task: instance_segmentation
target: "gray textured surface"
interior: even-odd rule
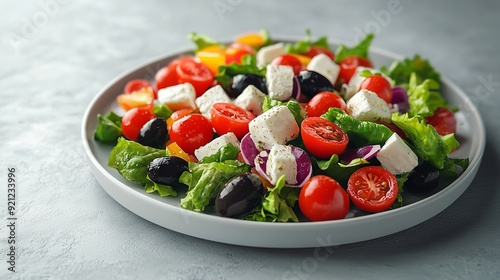
[[[9,279],[156,279],[279,279],[291,276],[290,272],[299,271],[295,279],[380,279],[500,279],[500,199],[498,167],[500,152],[497,142],[500,137],[500,94],[499,49],[500,1],[399,1],[398,12],[387,17],[389,1],[185,1],[69,1],[44,0],[27,2],[1,1],[0,6],[0,97],[0,151],[1,159],[0,224],[6,224],[6,167],[15,167],[18,181],[17,273],[7,272],[7,232],[5,226],[0,226],[0,279]],[[245,31],[267,27],[273,35],[302,35],[307,27],[315,34],[350,41],[356,40],[356,29],[376,31],[374,46],[407,56],[417,53],[430,59],[440,71],[467,92],[481,112],[487,129],[487,146],[481,168],[469,189],[450,207],[435,217],[411,229],[376,240],[332,248],[327,260],[312,262],[315,249],[279,250],[247,248],[214,243],[178,234],[145,221],[119,205],[103,191],[91,174],[85,162],[80,137],[81,116],[95,94],[117,75],[143,62],[191,44],[186,38],[187,32],[196,31],[223,40]],[[216,12],[226,2],[228,10]]]

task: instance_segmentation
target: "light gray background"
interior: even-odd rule
[[[500,238],[500,195],[498,179],[500,120],[499,1],[263,1],[238,0],[180,1],[75,1],[63,0],[17,1],[0,1],[0,156],[0,278],[39,279],[281,279],[296,270],[298,279],[500,279]],[[469,95],[481,112],[486,126],[488,139],[482,165],[470,188],[452,205],[434,218],[405,231],[375,240],[330,248],[327,260],[314,261],[314,249],[280,250],[250,248],[219,244],[182,235],[155,225],[135,215],[115,202],[97,183],[86,164],[80,138],[82,114],[98,91],[119,74],[139,64],[178,49],[192,46],[186,35],[192,31],[205,33],[219,40],[231,39],[234,35],[266,27],[273,36],[302,36],[308,27],[317,36],[324,35],[349,42],[356,41],[356,34],[367,30],[377,33],[373,46],[406,56],[418,53],[430,60],[440,72],[458,85]],[[18,180],[17,274],[7,272],[6,189],[7,167],[15,167]],[[392,2],[396,8],[388,9]]]

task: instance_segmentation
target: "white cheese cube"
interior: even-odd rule
[[[282,101],[286,101],[292,96],[293,86],[293,82],[294,74],[292,66],[282,65],[267,65],[266,72],[266,83],[268,91],[269,97]]]
[[[162,104],[165,104],[171,109],[175,111],[182,109],[195,109],[196,107],[195,101],[196,97],[196,93],[194,87],[189,83],[184,83],[160,89],[157,94],[158,94],[157,100]]]
[[[277,180],[284,174],[286,183],[291,184],[297,184],[297,164],[294,156],[291,151],[291,147],[289,146],[276,144],[272,146],[268,156],[268,160],[266,164],[266,173],[269,177],[272,184],[276,184]]]
[[[200,160],[207,156],[209,156],[215,154],[221,148],[227,145],[227,144],[231,144],[236,147],[239,148],[240,143],[234,133],[230,132],[218,137],[205,145],[195,150],[194,153],[197,159]]]
[[[268,64],[275,58],[281,55],[286,53],[283,42],[271,45],[260,48],[256,54],[257,66],[259,67],[263,67]]]
[[[262,114],[262,105],[266,95],[253,85],[248,85],[243,91],[234,101],[234,104],[249,111],[256,116]]]
[[[383,121],[390,122],[391,116],[391,111],[388,104],[382,99],[378,97],[376,93],[363,89],[354,95],[347,103],[347,108],[349,113],[353,118],[364,121],[370,121],[374,122]]]
[[[386,142],[376,156],[379,161],[383,167],[393,174],[400,174],[411,171],[418,165],[418,157],[411,149],[401,138],[397,133],[394,133]]]
[[[204,94],[197,98],[195,102],[199,109],[201,114],[211,120],[211,109],[214,103],[232,103],[231,99],[220,85],[216,86],[211,88],[207,90]]]
[[[299,133],[299,127],[293,115],[286,106],[275,106],[249,122],[249,130],[252,138],[258,150],[271,149],[273,145],[278,144],[284,145],[289,141],[297,137]]]
[[[319,54],[314,56],[311,60],[307,66],[307,70],[315,71],[324,76],[333,84],[334,86],[336,82],[340,71],[340,67],[328,56],[325,54]]]

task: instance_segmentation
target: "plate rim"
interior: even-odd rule
[[[452,90],[461,100],[467,104],[467,109],[474,115],[475,127],[478,131],[479,136],[474,138],[478,146],[474,145],[478,150],[470,160],[469,167],[453,182],[437,193],[406,206],[388,211],[352,218],[341,220],[318,222],[284,223],[267,223],[224,218],[208,214],[194,212],[148,197],[145,193],[139,196],[144,203],[148,203],[155,207],[164,208],[174,211],[181,211],[182,215],[188,215],[196,220],[201,219],[208,223],[216,222],[224,225],[228,224],[245,227],[258,224],[258,228],[266,231],[298,229],[302,231],[319,230],[328,230],[334,227],[341,227],[346,225],[361,223],[368,221],[388,219],[392,216],[401,215],[409,211],[423,207],[435,200],[442,200],[451,192],[456,196],[444,207],[423,220],[398,230],[393,233],[412,227],[436,215],[450,205],[467,189],[477,173],[484,153],[486,142],[486,134],[483,120],[477,108],[463,90],[446,77],[442,77],[442,82]],[[275,246],[271,244],[260,244],[256,242],[232,242],[189,233],[185,230],[166,227],[153,219],[147,217],[139,211],[132,210],[116,197],[115,191],[103,185],[103,181],[107,180],[127,195],[138,196],[138,192],[120,181],[107,171],[100,163],[90,147],[89,139],[94,138],[87,133],[91,118],[95,117],[94,111],[100,100],[107,96],[106,92],[114,85],[144,68],[149,67],[161,61],[167,61],[186,53],[192,53],[193,48],[182,48],[154,58],[123,72],[106,84],[92,100],[85,111],[81,128],[81,135],[85,153],[93,174],[99,183],[112,198],[127,209],[143,218],[168,229],[203,239],[230,244],[258,247],[275,248],[296,248],[315,247],[319,244],[307,244],[299,245],[283,244]],[[371,46],[370,52],[395,60],[402,60],[403,56]],[[346,244],[373,239],[387,235],[387,233],[379,236],[347,242],[332,242],[328,245]],[[279,42],[284,42],[297,40],[297,38],[283,37],[277,37]],[[329,38],[330,45],[334,46],[344,42]],[[459,192],[456,191],[457,185],[465,181],[466,183]]]

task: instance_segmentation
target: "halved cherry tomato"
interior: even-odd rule
[[[312,58],[313,57],[319,54],[325,54],[331,58],[333,61],[335,57],[331,50],[328,48],[320,46],[311,46],[309,50],[307,51],[305,55]]]
[[[387,103],[391,103],[393,96],[392,88],[390,82],[384,77],[380,75],[373,75],[365,78],[360,85],[360,86],[359,90],[364,89],[371,91],[375,93],[382,99]]]
[[[308,117],[303,120],[301,124],[301,136],[307,150],[316,157],[324,159],[330,158],[334,154],[341,154],[345,149],[349,141],[348,135],[335,124],[325,119],[318,117]]]
[[[157,90],[159,90],[166,87],[175,85],[179,84],[179,82],[176,69],[179,64],[183,61],[186,60],[190,60],[194,61],[194,58],[189,56],[183,56],[173,60],[166,66],[162,68],[156,73],[155,77],[155,81]]]
[[[293,67],[294,75],[298,75],[303,68],[302,62],[296,57],[289,54],[283,54],[273,59],[271,62],[272,65],[285,65]]]
[[[150,108],[132,108],[126,112],[122,119],[121,126],[123,135],[128,139],[134,141],[136,140],[143,125],[155,117],[155,115]]]
[[[324,91],[319,93],[312,97],[308,103],[307,110],[307,117],[319,117],[328,111],[329,108],[339,108],[347,113],[347,107],[345,102],[341,96],[333,92],[328,91]]]
[[[446,108],[440,107],[435,111],[433,116],[427,117],[426,118],[427,123],[435,127],[436,131],[439,135],[446,135],[452,133],[456,133],[457,122],[453,112]]]
[[[347,192],[352,202],[360,209],[372,213],[384,211],[390,208],[397,198],[398,192],[398,184],[395,176],[381,166],[367,166],[356,170],[349,178],[348,183]]]
[[[256,117],[250,112],[238,106],[232,104],[226,103],[214,103],[211,109],[211,121],[216,132],[220,135],[225,134],[229,132],[233,132],[239,140],[249,132],[249,122]]]
[[[343,219],[347,214],[349,210],[349,199],[347,193],[337,181],[330,177],[323,175],[317,175],[312,177],[305,183],[300,192],[298,201],[301,212],[311,221],[319,221]]]
[[[348,83],[355,72],[358,66],[362,66],[366,67],[373,68],[373,65],[370,60],[356,56],[350,56],[345,58],[339,63],[340,69],[339,76],[343,81],[344,83]]]
[[[155,99],[156,97],[156,92],[154,89],[154,88],[150,82],[144,79],[135,79],[130,81],[125,85],[124,89],[124,93],[131,93],[138,90],[149,87],[152,88],[155,94]]]
[[[154,92],[151,87],[147,87],[128,93],[124,93],[117,96],[117,101],[121,108],[127,111],[133,108],[142,107],[149,107],[153,103],[154,99]]]
[[[185,59],[180,61],[176,68],[176,71],[178,79],[178,83],[191,83],[195,89],[197,97],[201,96],[212,84],[214,79],[214,76],[210,69],[204,64],[191,59]]]
[[[213,128],[210,122],[207,118],[200,114],[190,114],[174,122],[172,126],[169,131],[170,140],[177,143],[181,149],[190,154],[193,154],[196,149],[208,143],[212,140],[213,136]]]
[[[172,115],[168,118],[166,122],[168,127],[172,127],[173,123],[181,118],[190,114],[194,112],[194,110],[192,109],[181,109],[172,113]]]
[[[225,54],[226,58],[226,64],[230,64],[230,63],[234,62],[238,64],[241,64],[242,57],[246,55],[252,55],[256,53],[256,51],[250,46],[245,44],[239,43],[233,43],[227,47]]]

